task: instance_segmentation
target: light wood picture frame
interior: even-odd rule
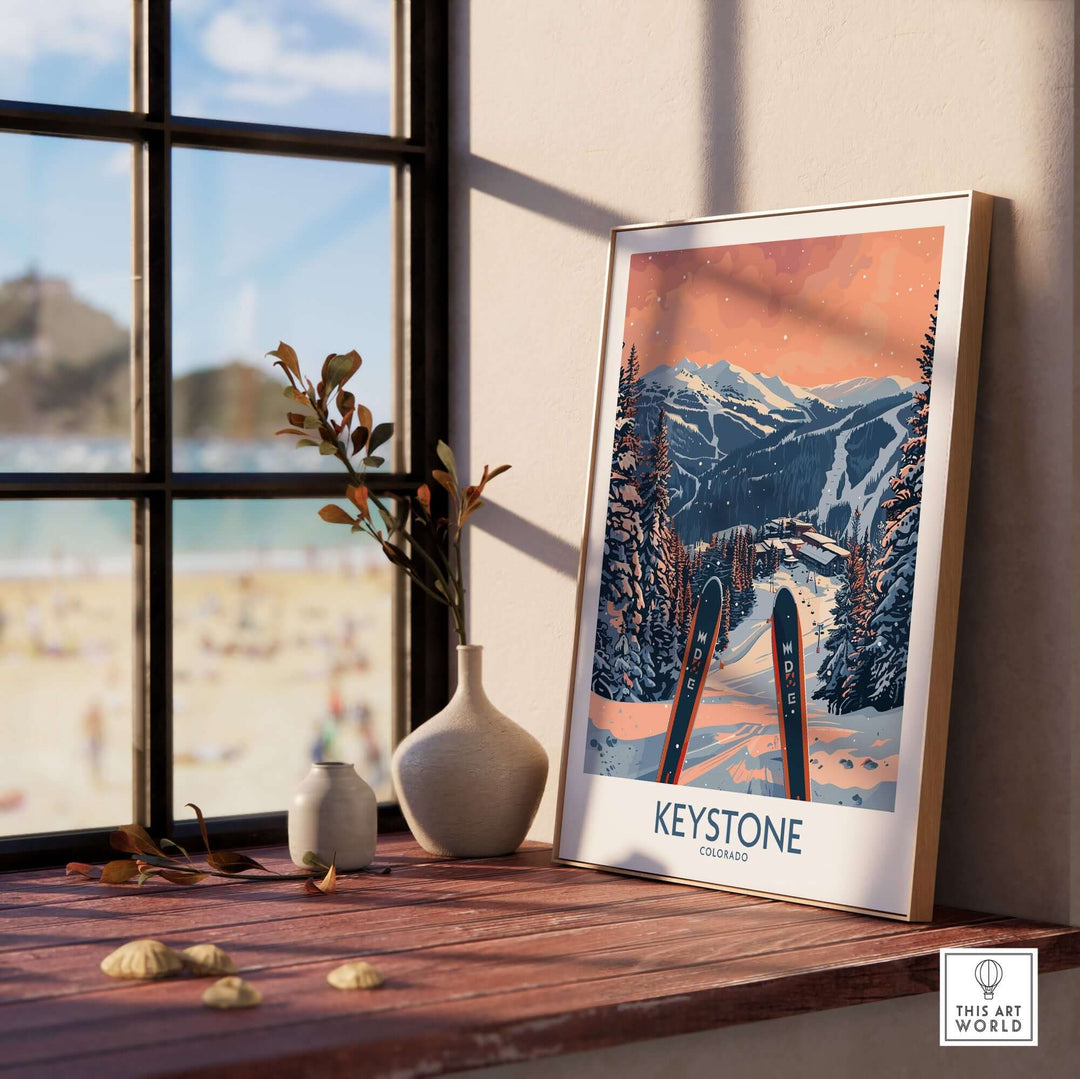
[[[989,194],[963,192],[615,228],[611,236],[555,840],[556,861],[917,921],[931,919],[992,208]]]

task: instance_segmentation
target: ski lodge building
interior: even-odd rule
[[[755,553],[762,558],[772,557],[772,551],[779,550],[784,562],[800,560],[809,565],[817,572],[834,575],[840,572],[850,552],[825,535],[814,530],[814,525],[796,518],[779,518],[767,522],[762,530],[763,540],[755,545]]]

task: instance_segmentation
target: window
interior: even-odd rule
[[[172,0],[7,0],[0,16],[0,455],[0,866],[11,867],[98,856],[110,828],[135,819],[157,836],[194,834],[186,801],[201,805],[220,843],[282,840],[288,799],[312,759],[348,758],[378,791],[384,828],[400,820],[389,779],[389,755],[397,736],[444,704],[449,650],[446,613],[390,571],[378,551],[318,519],[317,507],[343,494],[343,475],[273,435],[285,412],[280,378],[263,354],[283,339],[294,345],[310,370],[330,351],[361,351],[357,395],[398,428],[385,466],[371,484],[390,498],[414,491],[446,426],[446,15],[442,5],[396,0]]]

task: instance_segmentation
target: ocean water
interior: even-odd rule
[[[174,562],[177,573],[217,570],[326,568],[333,565],[349,566],[383,559],[376,543],[344,526],[327,524],[316,513],[328,500],[322,497],[314,499],[187,499],[174,502]],[[38,499],[0,501],[0,577],[76,577],[131,573],[134,503],[130,500]]]
[[[207,440],[179,439],[174,444],[174,469],[179,472],[280,472],[333,473],[342,471],[341,463],[332,458],[322,456],[310,448],[298,451],[291,440],[279,438],[259,441]],[[78,438],[9,436],[0,436],[0,472],[39,473],[128,472],[131,467],[131,448],[129,440],[118,438],[97,438],[82,436]]]

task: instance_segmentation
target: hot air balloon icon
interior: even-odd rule
[[[975,978],[982,989],[985,1000],[992,1000],[996,989],[1003,977],[1003,970],[999,963],[992,959],[984,959],[975,967]]]

